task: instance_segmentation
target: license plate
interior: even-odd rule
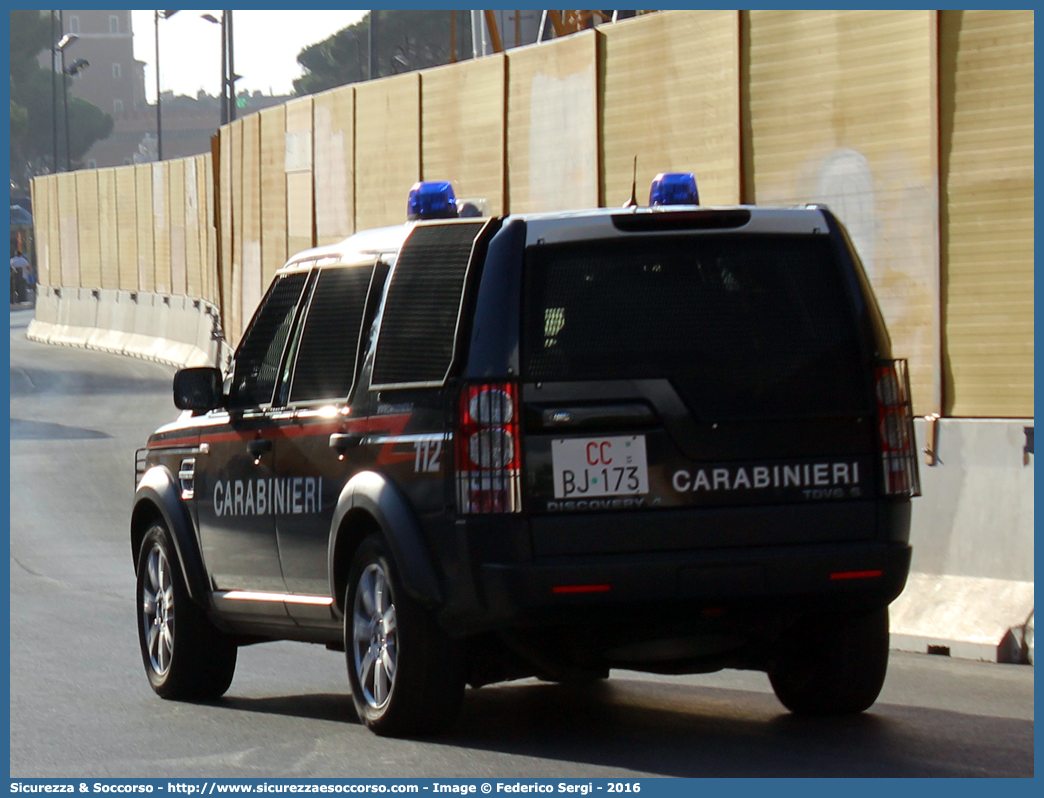
[[[648,470],[644,435],[632,435],[596,438],[552,439],[552,456],[555,498],[568,498],[642,495],[648,493]]]

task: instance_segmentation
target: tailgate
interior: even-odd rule
[[[595,535],[582,550],[644,550],[703,544],[711,538],[746,545],[874,536],[872,504],[879,465],[875,445],[872,373],[862,352],[847,283],[824,235],[717,234],[599,241],[530,247],[526,259],[523,340],[524,508],[534,516],[631,512],[662,516],[670,535],[657,535],[651,519],[601,547]],[[794,520],[803,514],[782,510],[775,522],[770,508],[833,502],[864,505],[853,519],[843,513],[825,526]],[[755,534],[707,535],[705,510],[765,508],[746,517]],[[553,540],[541,542],[537,533],[536,553],[560,552]],[[606,528],[622,529],[626,522],[603,517]]]

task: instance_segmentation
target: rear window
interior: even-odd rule
[[[373,266],[356,266],[321,270],[314,287],[302,334],[289,398],[291,402],[343,398],[348,396],[353,385],[362,323]]]
[[[698,420],[862,414],[867,406],[852,308],[826,236],[718,234],[710,235],[635,238],[534,247],[527,250],[524,345],[524,376],[531,381],[669,378]]]

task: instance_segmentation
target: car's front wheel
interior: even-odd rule
[[[869,708],[876,700],[882,688],[887,670],[889,646],[888,612],[886,607],[867,613],[836,613],[811,615],[800,620],[784,634],[779,643],[769,677],[778,699],[793,713],[808,715],[834,715],[859,713]]]
[[[345,648],[353,701],[360,719],[369,729],[380,735],[404,736],[434,733],[451,723],[457,714],[463,695],[465,678],[461,646],[444,634],[428,611],[404,590],[393,560],[382,538],[375,535],[366,539],[357,552],[351,569],[345,602]]]
[[[189,597],[167,529],[162,523],[157,523],[146,532],[139,554],[136,591],[139,640],[144,667],[153,690],[163,698],[179,700],[204,700],[218,698],[226,692],[233,678],[237,656],[237,646],[214,627],[205,614]]]

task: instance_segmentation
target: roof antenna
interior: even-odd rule
[[[637,154],[635,154],[634,159],[632,185],[631,197],[624,203],[623,208],[637,208],[638,204],[636,196],[636,178],[637,158]]]

